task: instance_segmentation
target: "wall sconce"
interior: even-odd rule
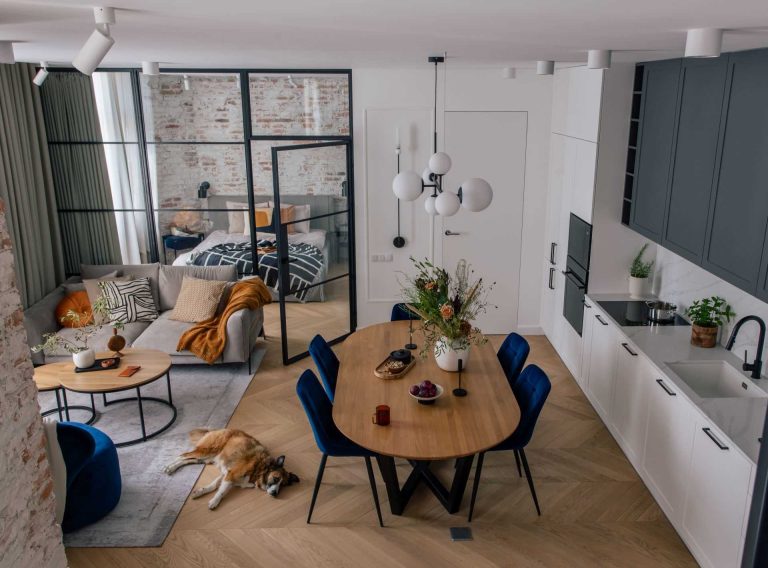
[[[198,191],[197,195],[199,199],[206,199],[208,196],[208,191],[210,188],[210,183],[206,181],[204,181],[199,184]]]

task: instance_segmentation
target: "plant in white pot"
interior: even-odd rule
[[[486,287],[482,279],[472,280],[473,271],[465,260],[460,260],[453,276],[442,268],[437,267],[427,260],[419,261],[411,258],[418,273],[414,278],[407,277],[407,283],[403,288],[403,297],[409,308],[421,317],[424,337],[422,356],[426,356],[431,350],[440,369],[453,372],[458,371],[459,359],[466,368],[471,346],[485,343],[487,341],[478,328],[473,326],[472,322],[487,309],[487,296],[494,285]]]
[[[32,352],[53,351],[60,348],[72,354],[73,362],[77,368],[89,368],[95,364],[95,351],[89,344],[89,340],[106,325],[111,325],[116,329],[122,329],[125,324],[118,322],[109,323],[109,311],[107,303],[104,297],[100,296],[89,308],[81,311],[69,310],[61,318],[60,322],[66,327],[74,330],[70,337],[65,337],[58,332],[43,334],[43,343],[32,347]]]
[[[642,259],[648,247],[647,242],[641,248],[635,257],[630,268],[629,285],[629,291],[631,296],[636,297],[641,297],[646,294],[648,280],[654,263],[653,261],[647,262]]]

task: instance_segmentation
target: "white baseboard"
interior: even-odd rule
[[[544,331],[541,326],[531,325],[526,326],[518,326],[516,331],[521,335],[544,335]]]

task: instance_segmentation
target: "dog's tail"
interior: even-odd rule
[[[199,429],[195,429],[189,432],[189,437],[191,442],[194,443],[198,442],[201,439],[211,430],[200,427]]]

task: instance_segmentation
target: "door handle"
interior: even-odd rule
[[[549,260],[550,264],[554,265],[556,264],[555,259],[555,254],[557,243],[552,241],[550,251],[550,258]]]
[[[555,290],[553,279],[556,269],[552,266],[549,270],[549,281],[548,286],[550,290]]]
[[[454,232],[450,230],[446,230],[444,233],[445,236],[458,236],[462,234],[459,232]]]
[[[585,301],[587,300],[584,300],[583,303],[585,308],[590,309],[593,307]]]
[[[632,356],[637,358],[638,354],[630,349],[628,343],[621,343],[622,347]]]
[[[603,325],[606,326],[610,325],[599,315],[595,315],[596,319]]]
[[[711,431],[708,427],[701,428],[707,436],[711,439],[720,450],[727,450],[730,448],[721,442]]]
[[[676,393],[670,390],[661,379],[657,379],[656,381],[663,390],[670,396],[676,396]]]

